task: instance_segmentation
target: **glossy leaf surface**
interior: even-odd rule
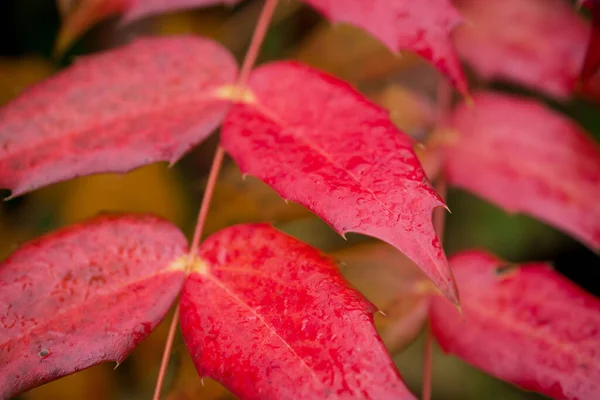
[[[467,23],[461,25],[456,31],[455,42],[459,54],[483,79],[500,79],[512,81],[532,88],[558,98],[565,98],[569,97],[576,83],[581,67],[589,34],[589,28],[582,17],[576,13],[571,4],[563,0],[510,0],[498,1],[476,0],[455,0],[455,4]]]
[[[60,230],[25,244],[0,265],[0,361],[0,398],[10,397],[23,391],[104,361],[122,362],[135,346],[145,338],[163,318],[180,290],[184,279],[183,264],[180,257],[188,251],[186,239],[176,226],[157,217],[132,215],[128,216],[104,216]]]
[[[600,249],[600,208],[597,203],[600,198],[600,148],[578,125],[564,117],[534,102],[519,98],[490,93],[479,93],[474,96],[475,108],[462,103],[454,112],[448,124],[453,131],[444,148],[444,168],[450,183],[476,194],[510,212],[522,212],[540,219],[568,233],[595,250]]]
[[[450,262],[455,273],[463,301],[462,317],[451,304],[439,296],[433,299],[430,314],[433,333],[445,351],[457,356],[495,376],[529,390],[536,391],[555,399],[600,399],[600,300],[585,292],[543,263],[532,263],[519,266],[508,265],[490,254],[479,251],[465,251],[451,258]]]
[[[401,0],[304,0],[326,16],[330,20],[334,22],[345,22],[362,28],[383,42],[393,51],[407,50],[418,54],[435,65],[441,72],[448,76],[459,91],[463,93],[467,93],[467,83],[455,53],[450,34],[462,20],[450,0],[435,0],[423,1]]]
[[[193,8],[221,5],[232,6],[241,0],[128,0],[130,3],[124,15],[124,19],[127,21],[133,21],[147,16]]]
[[[208,238],[201,246],[195,271],[186,279],[180,301],[181,328],[186,344],[200,375],[218,380],[243,399],[311,399],[315,398],[414,399],[403,383],[373,326],[373,306],[357,292],[346,285],[333,262],[315,249],[267,225],[236,225],[221,231]]]
[[[221,136],[222,144],[234,159],[243,173],[254,175],[272,187],[283,197],[306,206],[340,233],[355,232],[373,236],[392,244],[416,262],[453,302],[458,299],[451,272],[431,223],[431,209],[444,205],[427,179],[412,148],[413,140],[395,128],[386,111],[371,103],[345,83],[306,66],[290,62],[280,62],[264,66],[254,71],[248,82],[254,97],[246,103],[235,104],[224,123]]]
[[[157,161],[175,162],[186,152],[209,135],[221,123],[229,104],[219,97],[218,89],[234,81],[237,66],[229,52],[217,43],[205,39],[183,36],[168,38],[140,39],[124,47],[77,61],[74,66],[27,91],[0,110],[0,187],[12,189],[13,197],[45,185],[79,176],[102,172],[122,172]]]

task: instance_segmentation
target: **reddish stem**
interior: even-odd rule
[[[432,351],[433,339],[431,329],[429,324],[427,324],[425,333],[424,352],[423,380],[421,399],[424,400],[431,400],[432,363]]]
[[[277,0],[266,0],[252,37],[249,48],[245,56],[238,78],[236,86],[237,90],[242,90],[256,61],[260,48],[266,34],[268,26],[272,17],[277,4]],[[196,225],[189,253],[190,264],[197,253],[207,217],[215,187],[225,154],[225,150],[219,145],[214,156],[207,183],[200,208]],[[173,343],[176,330],[179,320],[179,306],[177,306],[176,311],[171,323],[161,362],[161,365],[157,379],[153,400],[159,400]]]

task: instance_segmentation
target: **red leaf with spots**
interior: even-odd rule
[[[200,376],[208,376],[221,382],[239,397],[246,399],[312,399],[317,398],[414,399],[413,395],[407,390],[375,330],[373,320],[374,307],[357,292],[346,285],[333,262],[311,247],[265,224],[232,226],[212,236],[202,244],[195,269],[185,281],[180,303],[181,327],[185,341]]]
[[[597,203],[600,198],[600,148],[578,125],[553,111],[529,100],[489,93],[479,93],[474,96],[475,107],[462,104],[455,110],[448,123],[453,132],[444,141],[444,168],[450,183],[476,194],[510,212],[522,212],[533,216],[569,233],[594,250],[600,249],[600,208]]]
[[[511,266],[487,253],[479,251],[467,251],[451,258],[450,263],[456,275],[463,302],[463,315],[442,297],[432,299],[430,314],[433,333],[445,351],[453,354],[497,377],[529,390],[536,391],[556,399],[600,399],[600,300],[585,292],[543,263],[532,263],[519,266]]]
[[[380,40],[393,51],[407,50],[416,53],[432,63],[443,73],[448,76],[458,90],[464,94],[467,90],[467,83],[455,53],[450,34],[461,21],[460,16],[449,0],[433,0],[425,1],[403,0],[304,0],[326,16],[331,21],[348,23],[364,29]]]
[[[50,234],[25,244],[0,265],[0,398],[7,398],[34,387],[104,361],[122,362],[126,357],[161,321],[181,288],[184,279],[181,258],[187,251],[186,239],[178,228],[166,221],[154,217],[153,216],[103,216]]]
[[[236,74],[236,64],[229,52],[218,44],[208,40],[191,37],[171,38],[141,39],[125,47],[79,60],[74,66],[27,91],[0,110],[0,187],[10,188],[15,196],[48,184],[82,175],[104,172],[122,172],[157,161],[168,161],[173,163],[192,147],[207,137],[221,123],[229,104],[220,98],[219,89],[233,82]]]
[[[302,204],[322,218],[340,233],[353,232],[366,234],[386,241],[402,251],[423,269],[451,300],[458,301],[453,279],[444,254],[431,223],[431,210],[444,204],[431,186],[413,150],[413,140],[395,128],[386,111],[371,103],[345,83],[308,67],[289,62],[280,62],[261,67],[252,73],[248,83],[254,97],[233,107],[222,127],[222,144],[244,172],[256,176],[271,186],[283,197]]]
[[[592,19],[592,26],[587,47],[586,54],[580,76],[583,81],[588,81],[594,76],[600,67],[600,0],[589,0],[583,3],[587,6],[591,13]]]
[[[509,0],[499,1],[477,0],[455,0],[455,4],[466,21],[456,30],[455,43],[459,54],[483,79],[506,79],[528,86],[552,96],[563,99],[569,97],[575,86],[581,67],[585,52],[585,46],[589,33],[589,28],[582,17],[578,15],[569,3],[563,0]]]

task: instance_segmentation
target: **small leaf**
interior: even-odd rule
[[[450,263],[455,272],[463,301],[463,315],[459,314],[452,305],[439,296],[432,299],[430,314],[433,333],[445,351],[455,355],[491,374],[526,389],[539,392],[555,399],[600,399],[600,300],[583,291],[544,263],[532,263],[519,266],[500,274],[495,271],[506,263],[483,251],[466,251],[452,257]]]
[[[410,0],[303,0],[334,22],[345,22],[363,28],[381,41],[393,51],[407,50],[418,54],[435,65],[441,72],[448,76],[456,88],[463,94],[467,94],[467,84],[454,50],[450,36],[455,27],[461,22],[460,16],[449,0],[414,1]]]
[[[387,112],[370,102],[343,82],[303,65],[290,62],[280,62],[263,66],[252,73],[249,82],[254,98],[246,103],[234,105],[222,127],[222,144],[238,164],[243,173],[252,174],[271,186],[283,197],[304,205],[328,223],[339,233],[354,232],[370,235],[392,244],[417,263],[451,300],[457,302],[458,298],[451,272],[431,222],[431,210],[444,204],[427,179],[412,148],[414,141],[394,127]]]
[[[239,397],[246,399],[312,399],[317,398],[414,399],[402,381],[373,326],[373,307],[357,292],[346,285],[333,262],[311,247],[266,225],[236,225],[216,233],[202,244],[198,257],[202,260],[186,280],[180,302],[181,325],[184,339],[200,376],[208,376],[221,382]]]
[[[600,0],[588,0],[583,3],[590,10],[592,18],[592,26],[591,28],[585,57],[580,75],[581,80],[586,82],[594,76],[600,67]]]
[[[594,250],[600,249],[600,208],[597,203],[600,198],[600,148],[580,127],[566,118],[532,101],[514,97],[482,92],[474,96],[475,108],[462,104],[454,112],[448,124],[452,131],[449,140],[443,140],[444,169],[450,183],[476,194],[510,212],[522,212],[540,219],[572,235]]]
[[[484,80],[504,79],[528,86],[560,99],[569,98],[575,86],[585,53],[585,44],[589,35],[589,30],[583,18],[576,13],[571,5],[563,0],[509,0],[499,1],[477,0],[455,0],[455,4],[467,22],[463,24],[456,30],[455,43],[459,54]]]
[[[220,123],[228,107],[228,102],[220,98],[219,89],[233,82],[236,74],[235,61],[228,51],[217,43],[204,39],[183,36],[172,38],[140,39],[125,47],[79,60],[74,66],[27,91],[0,110],[0,187],[10,188],[14,197],[45,185],[79,176],[103,172],[123,172],[157,161],[175,162],[193,146],[205,139]]]
[[[10,397],[29,389],[104,361],[122,362],[135,346],[149,334],[163,318],[179,291],[184,279],[181,258],[187,251],[186,239],[177,227],[163,220],[149,216],[103,216],[50,234],[25,244],[0,265],[0,303],[3,309],[0,315],[0,398]]]

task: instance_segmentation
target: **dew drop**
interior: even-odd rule
[[[39,352],[39,356],[42,358],[43,358],[49,355],[50,353],[51,352],[47,349],[43,349]]]

